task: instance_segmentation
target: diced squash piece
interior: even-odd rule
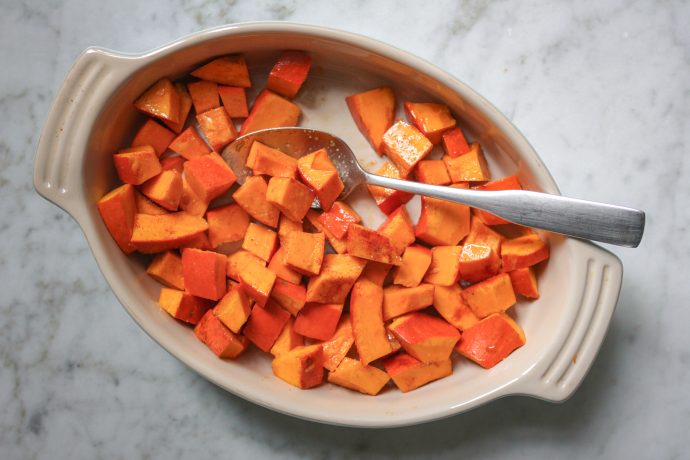
[[[465,330],[456,348],[459,353],[483,367],[488,369],[494,366],[504,359],[516,349],[525,344],[525,334],[519,325],[505,313],[495,313],[485,318],[473,326]]]
[[[180,200],[179,207],[187,213],[194,216],[200,217],[205,214],[209,205],[209,201],[204,200],[193,190],[186,177],[183,175],[182,182],[182,194]]]
[[[207,232],[203,232],[190,240],[185,242],[180,245],[180,248],[190,248],[199,249],[207,251],[213,249],[210,244],[207,234]]]
[[[252,310],[249,318],[243,331],[243,335],[246,337],[260,349],[265,352],[269,352],[284,328],[290,318],[290,314],[279,306],[276,302],[269,301],[264,308],[256,303]]]
[[[413,194],[406,192],[378,186],[366,185],[370,194],[375,201],[380,210],[385,214],[389,214],[411,200]],[[407,179],[407,175],[403,175],[395,166],[390,163],[386,162],[381,167],[376,173],[378,175],[391,178],[400,179]]]
[[[351,224],[347,234],[347,249],[348,253],[354,256],[369,260],[395,265],[400,265],[402,260],[390,237],[357,224]]]
[[[251,146],[246,162],[246,166],[252,169],[254,175],[266,175],[274,177],[296,178],[297,160],[277,149],[274,149],[258,141],[254,141]]]
[[[120,150],[117,154],[113,155],[113,161],[119,178],[125,183],[135,185],[139,185],[158,174],[163,170],[152,146],[143,146]]]
[[[294,327],[294,320],[291,316],[270,350],[270,353],[275,357],[281,356],[297,347],[304,345],[304,337],[295,332]]]
[[[277,248],[278,240],[277,233],[263,226],[251,222],[248,227],[243,241],[242,248],[254,254],[261,259],[267,262],[270,260]]]
[[[473,283],[479,282],[492,276],[498,273],[501,263],[500,257],[491,247],[482,245],[472,244],[465,244],[460,255],[460,279]]]
[[[266,200],[267,184],[264,178],[257,176],[250,176],[245,182],[233,195],[233,198],[238,205],[253,218],[267,226],[275,228],[278,224],[280,213],[278,209]]]
[[[403,352],[383,361],[383,365],[386,371],[401,392],[409,392],[426,384],[452,374],[452,364],[450,358],[443,361],[426,364],[420,361],[406,353]]]
[[[140,111],[153,117],[174,122],[179,122],[180,110],[180,95],[173,83],[168,78],[163,78],[157,82],[143,93],[134,103],[135,107]]]
[[[207,212],[206,217],[209,227],[208,234],[211,246],[216,247],[224,243],[239,241],[244,239],[249,225],[249,216],[243,209],[236,204],[230,204],[228,205],[212,209]]]
[[[245,351],[248,345],[246,338],[240,335],[236,335],[225,326],[211,311],[207,311],[195,327],[194,332],[198,339],[204,343],[220,358],[235,358]]]
[[[246,118],[248,115],[248,108],[245,89],[241,87],[225,86],[218,86],[218,93],[221,99],[223,106],[229,117],[234,118]]]
[[[307,290],[306,297],[307,302],[330,303],[344,303],[347,295],[364,268],[366,261],[349,255],[333,254],[325,254],[320,273],[316,276],[310,278]]]
[[[306,290],[304,286],[300,284],[294,284],[278,278],[276,278],[271,294],[271,298],[292,315],[297,316],[300,311],[304,308],[306,301]]]
[[[398,340],[406,352],[417,359],[425,363],[440,362],[449,358],[455,345],[460,338],[460,334],[457,329],[443,320],[423,313],[415,312],[400,317],[394,320],[388,327]]]
[[[334,236],[340,239],[344,238],[350,223],[360,223],[362,220],[360,216],[346,203],[342,201],[335,201],[328,212],[323,212],[318,219]]]
[[[294,103],[268,90],[263,90],[256,98],[249,114],[242,125],[240,132],[241,135],[260,130],[269,128],[297,126],[301,113],[301,109]]]
[[[304,230],[302,222],[296,222],[291,220],[284,215],[281,215],[279,224],[278,233],[281,240],[289,233],[293,231],[302,231]]]
[[[251,302],[247,295],[237,286],[234,286],[226,292],[226,293],[214,308],[213,313],[228,329],[235,333],[239,333],[242,327],[249,318],[251,311]]]
[[[272,177],[269,181],[266,196],[266,200],[277,208],[291,220],[301,222],[304,217],[309,210],[314,199],[314,193],[304,185],[295,179],[282,177]]]
[[[464,205],[430,197],[422,197],[422,207],[419,220],[415,230],[416,237],[426,243],[436,246],[440,245],[451,246],[457,245],[469,232],[470,228],[470,208]],[[466,186],[460,184],[456,184],[452,187],[461,188],[466,188]]]
[[[186,159],[190,159],[211,153],[211,150],[203,139],[199,135],[195,127],[193,126],[189,126],[172,141],[169,146],[170,149]]]
[[[401,174],[406,176],[413,170],[417,163],[426,157],[430,152],[434,145],[415,127],[403,121],[398,121],[390,128],[386,132],[383,137],[382,144],[383,151],[399,169]]]
[[[330,371],[335,369],[348,353],[354,342],[351,320],[349,314],[343,314],[340,320],[335,332],[331,338],[327,341],[322,342],[322,346],[324,355],[324,367]]]
[[[209,300],[194,296],[186,292],[180,290],[163,287],[160,292],[159,301],[160,306],[169,314],[176,319],[192,324],[197,324],[208,310],[213,307],[213,302]]]
[[[295,331],[303,336],[319,340],[329,340],[334,334],[343,309],[343,304],[333,303],[324,304],[320,303],[310,303],[300,310],[295,321]]]
[[[209,202],[223,194],[234,184],[236,177],[231,169],[217,153],[210,153],[210,154],[193,158],[185,162],[184,169],[185,178],[191,187],[203,202]]]
[[[432,254],[430,250],[423,246],[415,244],[407,247],[402,257],[402,261],[401,265],[395,268],[393,274],[393,284],[409,287],[414,287],[419,285],[423,279],[431,263],[432,258]]]
[[[138,213],[152,215],[161,215],[169,212],[151,201],[139,192],[136,190],[134,194],[136,207],[135,213]]]
[[[166,286],[180,290],[184,290],[184,278],[181,257],[171,251],[167,251],[155,256],[147,268],[147,274],[157,281]]]
[[[318,219],[319,215],[318,211],[311,210],[307,212],[306,217],[310,224],[314,227],[320,232],[324,234],[329,243],[338,254],[343,254],[347,253],[347,243],[345,239],[339,239],[328,230]]]
[[[509,176],[475,187],[476,190],[494,191],[509,190],[520,190],[523,188],[514,174],[513,176]],[[479,216],[486,225],[496,225],[509,223],[508,221],[500,217],[485,211],[477,209]]]
[[[159,215],[135,214],[134,225],[131,241],[138,251],[144,253],[155,253],[179,247],[197,237],[208,229],[208,225],[204,219],[182,212]]]
[[[389,237],[396,251],[397,255],[401,255],[409,245],[415,242],[415,230],[405,206],[401,206],[391,213],[383,224],[379,227],[378,232],[381,234]]]
[[[220,107],[219,95],[218,94],[218,85],[214,82],[201,80],[199,81],[191,82],[187,84],[188,91],[192,100],[196,114],[200,114],[216,108]]]
[[[495,253],[500,254],[501,252],[501,248],[504,237],[487,226],[480,219],[475,216],[472,216],[471,221],[470,231],[465,240],[465,245],[474,244],[491,247]]]
[[[283,246],[285,249],[285,264],[293,270],[308,276],[318,275],[321,270],[322,263],[324,258],[325,238],[323,233],[290,232],[283,241]]]
[[[390,379],[387,373],[375,367],[363,364],[358,360],[346,357],[341,362],[339,366],[328,374],[328,381],[337,385],[366,394],[374,396],[380,392]]]
[[[324,358],[322,349],[320,344],[298,347],[286,353],[275,358],[272,363],[272,368],[274,375],[292,385],[302,389],[308,389],[320,385],[323,380],[323,366]]]
[[[240,268],[237,275],[240,282],[240,288],[256,301],[259,305],[263,306],[267,304],[270,295],[276,280],[276,275],[261,263],[251,262]],[[237,261],[242,263],[242,258]],[[244,261],[248,260],[245,257]]]
[[[325,149],[321,149],[300,158],[297,163],[298,170],[302,181],[314,191],[324,211],[329,211],[331,207],[340,194],[344,189],[344,185],[333,163],[331,162]]]
[[[394,349],[388,339],[382,316],[383,296],[383,288],[367,280],[360,279],[353,286],[350,299],[350,312],[352,324],[353,334],[360,359],[363,364],[368,364],[375,360],[391,353]]]
[[[382,287],[393,265],[372,261],[368,261],[363,271],[362,270],[361,278],[366,279]]]
[[[431,103],[424,103],[406,102],[404,105],[405,112],[409,121],[415,125],[418,130],[434,144],[438,144],[441,140],[443,133],[456,126],[456,121],[451,114],[449,109],[445,104]]]
[[[265,267],[265,262],[247,251],[241,249],[227,256],[227,276],[235,281],[240,282],[240,272],[244,270],[249,265],[257,265],[261,267]]]
[[[520,237],[504,241],[502,245],[501,252],[503,271],[508,272],[518,269],[532,266],[549,258],[549,246],[536,234],[529,234]]]
[[[436,246],[431,249],[432,256],[432,260],[424,278],[425,282],[443,286],[449,286],[458,282],[460,274],[459,273],[460,263],[459,261],[462,250],[462,246]]]
[[[161,167],[163,171],[171,170],[175,170],[181,175],[183,174],[185,158],[178,155],[172,155],[164,158],[160,159]]]
[[[293,284],[300,284],[302,277],[302,275],[288,267],[285,263],[285,251],[283,247],[280,247],[274,254],[268,264],[268,269],[274,272],[278,278]]]
[[[360,131],[367,139],[374,149],[379,155],[383,155],[382,144],[382,139],[385,132],[392,126],[395,112],[396,99],[393,90],[388,87],[381,87],[346,97],[346,101],[351,114],[356,124]]]
[[[214,82],[223,85],[243,87],[244,88],[251,87],[251,83],[248,70],[245,59],[242,55],[230,55],[218,58],[191,72],[191,75],[200,79]]]
[[[182,180],[181,176],[175,169],[163,171],[140,186],[141,193],[160,206],[170,211],[174,211],[178,209],[180,200],[182,195]]]
[[[463,298],[473,311],[480,318],[484,318],[492,314],[506,311],[516,303],[515,294],[512,287],[510,276],[506,273],[500,273],[500,274],[464,289],[462,293]]]
[[[540,296],[534,271],[531,267],[525,267],[514,270],[508,273],[510,277],[514,292],[528,298],[536,299]]]
[[[185,282],[185,290],[191,294],[200,297],[211,300],[218,300],[224,296],[227,287],[226,284],[227,257],[219,253],[190,248],[185,248],[182,252],[182,258],[183,274]]]
[[[489,169],[482,151],[481,147],[477,142],[470,145],[470,151],[457,157],[451,157],[446,155],[442,158],[445,163],[453,183],[462,182],[481,182],[490,180]]]
[[[451,183],[451,180],[444,161],[442,160],[422,160],[417,165],[414,171],[416,179],[420,182],[435,185],[447,185]]]
[[[470,148],[462,131],[459,127],[456,127],[444,132],[442,136],[443,147],[445,152],[449,157],[454,158],[469,152]]]
[[[239,136],[233,123],[224,108],[219,107],[202,113],[197,114],[196,118],[212,149],[216,151],[220,151],[231,142]]]
[[[152,119],[148,119],[137,132],[133,138],[131,146],[134,147],[146,146],[147,145],[152,147],[159,158],[165,152],[172,141],[175,137],[175,133],[164,127]]]
[[[137,210],[135,199],[135,191],[131,184],[124,184],[110,192],[100,199],[97,206],[100,214],[110,234],[123,252],[127,254],[131,253],[136,249],[135,245],[131,242]]]
[[[174,122],[166,119],[162,119],[163,123],[174,132],[178,134],[182,131],[185,125],[192,106],[192,101],[186,87],[183,83],[175,83],[175,87],[180,97],[178,122]]]
[[[307,77],[311,64],[311,59],[310,55],[302,51],[290,50],[285,50],[271,70],[267,82],[267,88],[289,99],[294,98],[305,81]]]
[[[384,288],[383,316],[384,322],[410,312],[422,309],[432,305],[433,301],[434,285],[425,283],[418,286],[409,288],[398,286],[391,286]]]
[[[449,323],[458,329],[462,331],[472,326],[477,323],[479,319],[465,302],[462,296],[462,289],[457,283],[450,286],[435,286],[434,293],[434,307],[443,318]]]

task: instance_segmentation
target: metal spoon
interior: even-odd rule
[[[638,247],[642,237],[645,223],[645,212],[636,209],[523,190],[495,191],[480,191],[432,185],[384,177],[364,171],[357,161],[354,154],[344,141],[328,133],[311,129],[290,127],[266,129],[250,133],[238,138],[224,150],[222,156],[237,175],[237,180],[241,185],[252,172],[245,164],[252,143],[256,140],[296,158],[300,157],[319,149],[325,148],[336,167],[345,186],[339,198],[344,199],[360,184],[369,184],[461,203],[490,212],[516,224],[537,228],[565,235],[629,247]]]

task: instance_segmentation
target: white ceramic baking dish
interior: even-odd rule
[[[433,100],[447,102],[469,136],[481,142],[497,175],[516,172],[526,188],[557,194],[559,190],[542,162],[522,134],[495,108],[465,84],[422,59],[369,38],[321,27],[281,23],[255,23],[224,26],[194,34],[141,55],[125,55],[97,48],[87,49],[75,62],[55,100],[42,134],[35,162],[34,186],[42,196],[64,209],[80,224],[103,274],[127,312],[155,341],[199,374],[236,395],[276,411],[325,423],[366,427],[388,427],[420,423],[460,413],[503,396],[526,395],[556,402],[565,400],[577,389],[590,367],[605,336],[621,287],[622,265],[611,253],[587,242],[550,235],[551,259],[539,279],[542,298],[532,303],[521,302],[512,310],[527,335],[527,344],[491,370],[484,370],[464,360],[456,359],[453,375],[406,394],[391,390],[372,398],[328,384],[308,391],[297,390],[272,376],[269,359],[252,351],[236,361],[219,360],[195,338],[191,329],[175,321],[157,306],[159,285],[146,276],[143,258],[125,256],[111,239],[95,208],[98,199],[117,184],[110,156],[119,148],[126,147],[142,117],[131,104],[139,94],[162,76],[179,77],[214,56],[238,52],[246,54],[257,89],[280,49],[304,49],[314,57],[313,74],[298,101],[305,111],[302,125],[328,130],[348,141],[363,161],[376,158],[351,120],[343,99],[344,95],[380,84],[392,85],[400,99]],[[362,198],[359,207],[371,225],[382,216]]]

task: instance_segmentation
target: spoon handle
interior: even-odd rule
[[[480,191],[432,185],[396,179],[365,173],[366,182],[370,184],[465,204],[493,213],[513,223],[571,236],[627,247],[638,247],[642,237],[645,223],[645,212],[636,209],[523,190],[491,191]]]

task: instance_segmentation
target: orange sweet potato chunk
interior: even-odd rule
[[[176,169],[163,171],[140,186],[141,193],[160,206],[169,211],[175,211],[178,209],[182,194],[183,189],[182,178]]]
[[[395,384],[401,392],[409,392],[426,384],[452,374],[452,364],[450,358],[443,361],[426,364],[420,361],[406,353],[403,352],[383,361],[383,366]]]
[[[370,194],[375,201],[380,210],[385,214],[389,214],[411,200],[413,194],[406,192],[391,189],[378,186],[366,185]],[[380,169],[376,171],[376,174],[381,176],[398,179],[407,179],[407,175],[402,173],[392,164],[387,162],[382,165]]]
[[[491,247],[482,245],[471,244],[464,245],[459,259],[460,279],[473,283],[479,282],[492,276],[498,273],[501,263],[500,257]]]
[[[167,251],[155,256],[147,268],[146,273],[157,281],[166,286],[180,290],[184,290],[184,278],[181,257],[172,251]]]
[[[365,394],[374,396],[378,394],[388,382],[390,378],[387,373],[375,367],[363,364],[358,360],[346,357],[341,362],[339,366],[328,374],[328,382]]]
[[[214,248],[212,248],[208,239],[207,232],[203,232],[192,239],[181,244],[179,248],[191,248],[203,250],[208,251]]]
[[[397,286],[389,286],[384,289],[383,316],[384,322],[410,312],[422,309],[432,305],[433,301],[434,285],[426,283],[414,287],[408,288]]]
[[[164,127],[152,119],[148,119],[137,132],[131,143],[131,147],[152,146],[158,157],[160,157],[165,152],[172,141],[175,137],[175,133]]]
[[[297,316],[299,312],[303,309],[306,303],[306,290],[304,286],[300,284],[294,284],[279,278],[276,278],[271,294],[271,298],[292,315]]]
[[[367,280],[360,279],[353,285],[350,301],[350,312],[354,339],[361,362],[367,364],[392,352],[393,348],[387,337],[382,315],[383,297],[383,288]]]
[[[415,232],[416,237],[426,243],[435,246],[442,245],[451,246],[456,245],[469,233],[470,227],[470,208],[464,205],[430,197],[422,197],[422,208]],[[457,184],[452,187],[463,188],[467,187],[463,185]]]
[[[254,254],[261,259],[267,262],[270,260],[277,248],[278,240],[277,233],[265,227],[251,222],[248,227],[243,241],[242,248]]]
[[[246,118],[248,115],[248,108],[245,89],[241,87],[223,86],[218,86],[218,93],[221,99],[223,106],[230,118]]]
[[[465,245],[474,244],[490,247],[495,253],[500,254],[501,252],[501,248],[504,237],[484,224],[481,220],[475,216],[471,216],[471,222],[470,231],[465,240]]]
[[[318,231],[324,234],[330,245],[338,254],[343,254],[347,253],[347,243],[346,239],[342,239],[338,238],[328,230],[328,228],[320,222],[319,217],[320,214],[315,210],[311,210],[307,212],[306,217],[310,224]]]
[[[309,72],[311,64],[311,59],[310,55],[302,51],[292,50],[286,50],[282,54],[270,72],[267,83],[267,88],[285,97],[290,99],[294,98],[305,81]]]
[[[325,254],[319,275],[314,277],[310,278],[307,289],[306,298],[307,302],[332,303],[344,303],[348,293],[362,272],[366,263],[364,260],[350,255],[332,254]]]
[[[256,301],[258,305],[262,306],[266,305],[276,280],[275,274],[263,265],[263,260],[261,263],[251,262],[243,266],[238,266],[239,270],[237,274],[240,284],[240,288]],[[243,258],[237,261],[242,263]],[[244,261],[248,260],[245,257]]]
[[[209,201],[204,200],[193,190],[185,176],[182,177],[182,194],[180,200],[179,207],[187,213],[194,216],[200,217],[205,214],[209,205]]]
[[[450,286],[435,286],[434,293],[434,301],[433,306],[444,319],[450,324],[462,331],[472,326],[477,323],[479,319],[470,308],[464,300],[462,296],[462,289],[457,283]]]
[[[294,329],[294,318],[290,317],[271,349],[270,348],[270,353],[275,357],[281,356],[294,349],[301,346],[304,346],[304,337],[296,333]]]
[[[190,126],[172,140],[169,146],[170,149],[186,159],[190,159],[211,153],[211,149],[207,145],[205,141],[201,138],[194,126]]]
[[[217,83],[202,80],[188,83],[187,86],[195,111],[198,114],[220,107]]]
[[[136,249],[135,245],[131,242],[137,210],[135,199],[135,191],[131,184],[125,184],[108,193],[104,197],[99,200],[97,207],[106,227],[113,238],[122,251],[127,254],[131,253]]]
[[[443,132],[455,127],[456,121],[451,114],[449,109],[445,104],[431,103],[424,103],[406,102],[404,105],[405,112],[409,121],[415,125],[422,133],[426,137],[434,144],[440,143]]]
[[[329,211],[331,207],[340,194],[344,189],[344,185],[333,163],[331,162],[325,149],[321,149],[300,158],[297,163],[299,174],[302,181],[314,191],[324,211]]]
[[[285,264],[293,270],[308,276],[318,275],[321,270],[322,263],[324,258],[325,238],[324,233],[308,233],[295,231],[287,234],[283,242],[283,246],[285,249]]]
[[[152,215],[161,215],[169,212],[151,201],[139,192],[135,190],[134,194],[136,207],[135,213],[138,213]]]
[[[186,292],[180,290],[163,287],[160,292],[159,301],[160,306],[169,314],[176,319],[192,324],[197,324],[208,310],[213,307],[213,302],[209,300],[194,296]]]
[[[237,357],[246,350],[248,343],[245,337],[235,334],[231,331],[214,315],[212,311],[207,311],[195,327],[194,332],[198,339],[204,343],[220,358],[226,359],[227,358],[232,359]]]
[[[273,374],[288,383],[299,388],[304,389],[312,388],[321,384],[323,380],[323,369],[324,357],[321,345],[318,344],[314,345],[298,347],[282,355],[275,358],[272,363]]]
[[[500,274],[466,288],[462,293],[464,299],[476,315],[480,318],[484,318],[494,313],[503,312],[507,310],[515,304],[516,300],[509,275],[505,273]]]
[[[343,304],[333,303],[324,304],[320,303],[310,303],[300,310],[295,321],[295,331],[299,334],[311,338],[319,340],[329,340],[334,334],[343,309]]]
[[[478,190],[496,191],[505,190],[520,190],[523,188],[514,174],[513,176],[509,176],[475,187]],[[490,213],[479,209],[477,209],[477,213],[484,223],[488,225],[496,225],[509,223],[508,221]]]
[[[314,199],[314,193],[304,185],[295,179],[282,177],[272,177],[269,181],[266,196],[266,200],[275,206],[292,221],[301,222],[306,214],[309,210]]]
[[[502,244],[501,253],[503,267],[503,271],[509,272],[521,268],[530,267],[549,258],[549,246],[536,234],[528,234],[517,238],[507,240]]]
[[[172,155],[160,159],[161,166],[163,171],[172,170],[177,171],[180,175],[183,173],[184,167],[185,158],[178,155]]]
[[[224,296],[227,288],[226,281],[227,257],[219,253],[191,248],[185,248],[182,252],[182,258],[183,274],[185,282],[185,290],[191,294],[199,297],[211,300],[218,300]]]
[[[281,240],[289,233],[293,231],[303,231],[303,224],[300,222],[296,222],[291,220],[284,215],[281,215],[279,224],[278,233]]]
[[[270,352],[271,349],[290,318],[290,314],[274,302],[269,301],[265,307],[258,305],[254,306],[242,334],[246,337],[260,349],[265,352]]]
[[[297,126],[301,113],[301,109],[294,103],[268,90],[263,90],[257,97],[248,116],[243,123],[239,134],[242,135],[259,130],[268,128]]]
[[[238,205],[253,218],[267,226],[275,228],[278,224],[280,213],[278,209],[266,200],[267,184],[264,178],[257,176],[250,176],[245,182],[233,195],[233,198]]]
[[[416,179],[420,182],[435,185],[447,185],[451,183],[451,180],[444,162],[441,160],[422,160],[417,165],[414,171]]]
[[[179,212],[160,215],[136,214],[131,241],[138,251],[144,253],[155,253],[179,247],[197,237],[208,229],[208,223],[202,218],[193,216],[184,212]]]
[[[178,121],[174,122],[169,120],[163,119],[161,121],[176,134],[179,134],[183,129],[186,123],[188,115],[192,106],[192,101],[185,85],[179,82],[174,85],[180,97],[178,117]]]
[[[113,156],[114,165],[119,178],[125,183],[135,185],[139,185],[158,174],[163,170],[152,146],[142,146],[121,150]]]
[[[394,269],[393,278],[393,284],[400,285],[407,287],[414,287],[419,285],[423,279],[431,263],[432,258],[432,254],[430,250],[423,246],[415,244],[407,247],[402,257],[402,264]]]
[[[453,158],[469,152],[470,148],[462,131],[458,126],[443,133],[442,136],[443,147],[446,155]]]
[[[268,269],[275,273],[277,277],[287,282],[294,284],[300,284],[302,277],[302,275],[288,267],[285,263],[285,249],[281,246],[273,255],[268,265]]]
[[[390,237],[357,224],[351,224],[347,234],[347,249],[348,253],[354,256],[369,260],[395,265],[400,265],[402,260]]]
[[[325,227],[336,237],[340,239],[344,238],[347,232],[350,223],[360,223],[362,220],[358,213],[346,203],[341,201],[335,201],[328,212],[323,212],[318,219],[324,227]]]
[[[462,246],[436,246],[431,249],[432,256],[432,260],[424,278],[425,282],[443,286],[449,286],[458,282],[460,274],[459,271],[460,265],[459,261],[462,250]]]
[[[179,122],[180,110],[180,95],[173,83],[168,78],[163,78],[148,89],[135,101],[134,105],[138,110],[151,116],[157,118],[175,123]]]
[[[239,241],[244,239],[249,223],[249,216],[243,209],[236,204],[230,204],[228,205],[212,209],[207,212],[206,217],[209,227],[208,234],[211,246],[216,247],[224,243]]]
[[[406,176],[413,170],[417,163],[426,157],[430,152],[434,145],[416,128],[403,121],[398,121],[383,134],[382,146],[384,153],[390,158],[400,171],[401,174]]]
[[[482,152],[481,147],[477,142],[470,145],[470,151],[457,157],[451,157],[446,155],[442,158],[445,163],[453,183],[462,182],[479,182],[488,181],[490,177],[488,166]]]
[[[456,347],[457,351],[462,355],[487,369],[493,367],[508,356],[516,349],[525,344],[525,336],[520,326],[505,313],[495,313],[485,318],[473,326],[465,330]]]
[[[327,341],[322,342],[322,346],[324,355],[324,368],[333,371],[347,355],[354,342],[351,319],[348,313],[342,315],[339,323],[333,336]]]
[[[414,312],[395,319],[388,327],[398,340],[407,353],[424,363],[440,362],[449,359],[455,345],[460,338],[459,331],[445,321],[436,317],[422,313]]]
[[[252,169],[254,175],[266,175],[274,177],[296,178],[297,160],[277,149],[272,148],[258,141],[254,141],[251,146],[246,162],[246,166]]]
[[[535,273],[531,267],[526,267],[517,269],[508,273],[511,279],[511,283],[516,294],[519,294],[527,298],[536,299],[540,297]]]
[[[361,278],[366,279],[382,287],[391,269],[393,268],[392,265],[373,261],[368,261],[363,271],[362,270]]]
[[[216,151],[220,151],[228,144],[238,137],[238,134],[233,123],[224,108],[219,107],[202,113],[197,114],[196,118],[210,145]]]
[[[209,202],[223,194],[234,184],[236,177],[231,169],[217,153],[210,153],[210,154],[193,158],[185,162],[184,169],[185,178],[191,187],[203,202]]]
[[[244,88],[251,87],[251,83],[248,70],[245,59],[242,55],[229,55],[215,59],[191,72],[191,75],[200,79],[210,81],[224,85],[232,86],[236,86]]]
[[[383,235],[388,236],[391,240],[397,254],[401,255],[410,244],[414,243],[415,239],[415,230],[405,206],[401,206],[391,213],[383,224],[379,227],[378,232]]]
[[[241,249],[227,256],[227,276],[233,280],[240,282],[240,272],[250,265],[256,265],[265,268],[265,262],[257,257],[253,254],[247,251]],[[257,272],[261,270],[253,270]]]
[[[346,99],[347,105],[356,124],[360,131],[367,139],[374,149],[379,155],[383,155],[382,143],[382,139],[385,132],[392,126],[395,112],[396,99],[393,90],[388,87],[380,87],[364,92],[349,96]]]
[[[239,333],[242,327],[248,319],[251,312],[251,302],[247,295],[237,286],[232,286],[216,305],[213,310],[213,314],[229,329],[235,333]]]

